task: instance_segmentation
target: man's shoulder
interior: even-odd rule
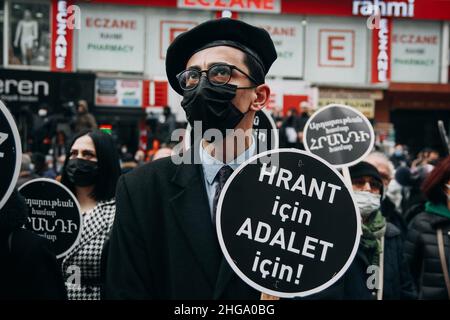
[[[147,177],[157,175],[166,175],[175,172],[176,168],[176,164],[172,161],[171,157],[165,157],[167,158],[162,158],[145,164],[134,169],[128,173],[124,174],[124,178],[128,180],[140,180],[143,176]]]

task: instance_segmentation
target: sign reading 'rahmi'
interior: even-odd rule
[[[410,18],[414,17],[415,0],[386,1],[381,0],[365,1],[354,0],[352,7],[352,14],[355,15],[369,16],[378,14],[382,17],[399,17]]]
[[[228,10],[244,12],[274,13],[280,13],[281,9],[280,0],[178,0],[177,6],[180,8],[189,9],[214,10]]]

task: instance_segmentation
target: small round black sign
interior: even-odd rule
[[[68,254],[76,245],[79,241],[82,229],[82,218],[78,201],[71,191],[59,182],[50,179],[40,178],[25,183],[19,190],[21,194],[25,197],[26,204],[30,207],[30,215],[26,224],[26,228],[47,239],[51,242],[52,249],[58,259]]]
[[[374,143],[374,133],[373,128],[368,119],[362,113],[351,107],[337,104],[333,104],[322,108],[312,115],[305,125],[304,136],[304,144],[306,150],[324,159],[337,168],[348,167],[356,164],[366,157],[372,150]]]

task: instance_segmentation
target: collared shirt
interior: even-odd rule
[[[211,213],[211,218],[212,216],[213,201],[218,182],[214,180],[218,172],[225,164],[221,161],[213,157],[204,149],[203,144],[203,139],[200,142],[200,158],[202,163],[202,167],[204,174],[204,180],[205,184]],[[255,138],[252,134],[252,141],[250,146],[235,159],[227,163],[233,170],[236,170],[239,166],[241,164],[252,157],[255,154],[256,148]]]

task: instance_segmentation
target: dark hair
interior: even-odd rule
[[[66,167],[70,158],[71,149],[76,140],[81,137],[87,135],[92,139],[95,147],[98,161],[98,177],[95,184],[92,196],[96,201],[103,201],[108,200],[114,197],[116,188],[117,181],[120,175],[120,165],[117,151],[116,150],[113,139],[110,135],[98,130],[87,130],[81,132],[74,137],[66,150],[66,157],[63,168],[61,182],[73,192],[75,191],[75,187],[68,178],[66,171]]]
[[[256,60],[254,57],[244,52],[244,60],[243,62],[247,67],[249,71],[249,75],[259,82],[257,84],[258,85],[265,83],[265,75],[264,71],[262,67]]]
[[[447,198],[444,192],[444,185],[449,181],[450,177],[450,155],[444,159],[432,170],[428,176],[424,181],[422,185],[422,191],[431,202],[437,204],[447,204]]]

